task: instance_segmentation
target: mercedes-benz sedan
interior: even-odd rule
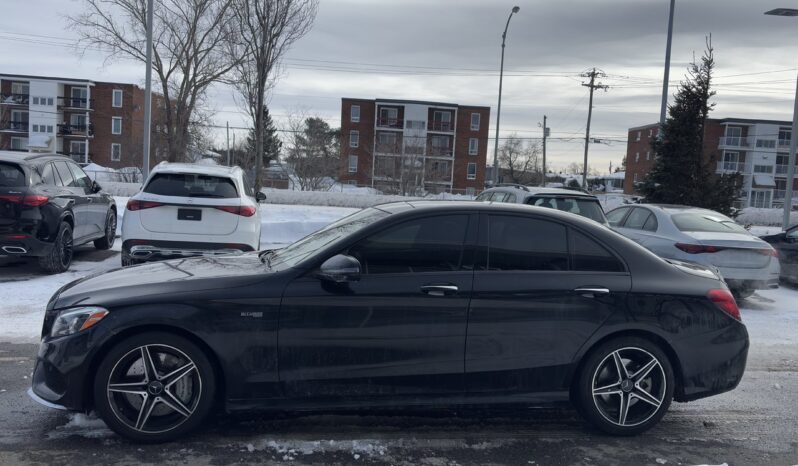
[[[95,410],[115,432],[140,442],[166,441],[196,429],[213,409],[329,410],[334,409],[503,404],[539,405],[571,401],[588,420],[603,431],[620,435],[637,434],[657,424],[673,401],[689,401],[734,389],[743,375],[749,340],[734,299],[724,283],[711,270],[695,265],[666,261],[596,222],[562,211],[518,205],[471,202],[400,202],[361,210],[283,249],[234,256],[192,258],[140,265],[86,277],[61,288],[48,303],[30,395],[45,404],[83,411]]]

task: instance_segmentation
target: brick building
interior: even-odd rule
[[[91,162],[107,167],[118,168],[142,165],[143,144],[144,90],[133,84],[115,83],[65,78],[0,74],[0,149],[7,150],[54,152],[69,156],[79,163],[85,164]],[[153,156],[156,153],[159,137],[153,133]],[[155,133],[156,125],[154,121],[152,129]]]
[[[705,125],[703,157],[704,163],[713,164],[715,174],[739,172],[743,175],[743,184],[739,201],[741,208],[747,206],[770,208],[783,206],[786,187],[786,178],[791,131],[791,121],[785,121],[727,118],[723,119],[708,119]],[[626,176],[624,182],[624,193],[631,194],[635,192],[635,184],[642,182],[655,163],[650,143],[656,137],[659,125],[652,124],[629,129],[626,159]],[[798,189],[798,183],[794,183],[794,189]]]
[[[484,188],[490,107],[460,105],[456,104],[405,100],[343,98],[341,109],[341,180],[347,183],[374,187],[383,191],[407,194],[435,192],[475,193]]]

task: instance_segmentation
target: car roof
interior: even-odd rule
[[[551,195],[588,198],[597,199],[594,195],[575,190],[566,189],[562,188],[542,187],[519,185],[513,185],[509,184],[505,185],[499,185],[487,189],[482,192],[492,192],[495,190],[515,190],[527,193],[533,195]]]
[[[42,153],[30,152],[16,151],[0,150],[0,161],[9,162],[17,162],[15,163],[43,160],[59,159],[64,160],[71,160],[70,158],[59,154],[51,153]]]
[[[161,162],[152,169],[152,173],[187,173],[213,175],[219,175],[228,176],[242,172],[241,168],[237,166],[230,167],[226,166],[206,165],[187,163],[173,163]]]
[[[414,212],[461,211],[475,211],[517,213],[540,215],[583,224],[604,226],[588,218],[580,215],[549,208],[513,203],[472,201],[430,200],[413,200],[411,201],[401,201],[375,205],[374,208],[393,214]]]

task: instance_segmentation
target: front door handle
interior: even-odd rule
[[[457,285],[446,284],[448,285],[425,285],[420,288],[422,292],[431,296],[442,296],[456,294],[459,289]]]
[[[601,295],[606,295],[610,293],[610,290],[606,288],[596,287],[580,287],[575,289],[574,288],[574,292],[583,296],[584,297],[588,297],[592,298]]]

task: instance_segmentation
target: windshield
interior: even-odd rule
[[[677,228],[681,231],[692,232],[708,232],[731,233],[744,233],[748,234],[747,230],[729,218],[717,213],[682,213],[672,215],[672,219]]]
[[[594,199],[584,199],[565,197],[532,197],[526,203],[536,206],[551,208],[580,215],[605,225],[607,224],[607,220],[599,202]]]
[[[295,266],[313,253],[372,224],[381,219],[387,217],[390,213],[374,208],[368,208],[345,217],[330,225],[297,241],[286,247],[277,251],[267,259],[270,267],[282,269]]]
[[[18,165],[7,163],[0,163],[0,187],[24,187],[27,183],[23,172]]]
[[[236,187],[231,178],[188,173],[159,173],[154,175],[144,189],[145,193],[167,196],[186,197],[227,198],[238,198]]]

